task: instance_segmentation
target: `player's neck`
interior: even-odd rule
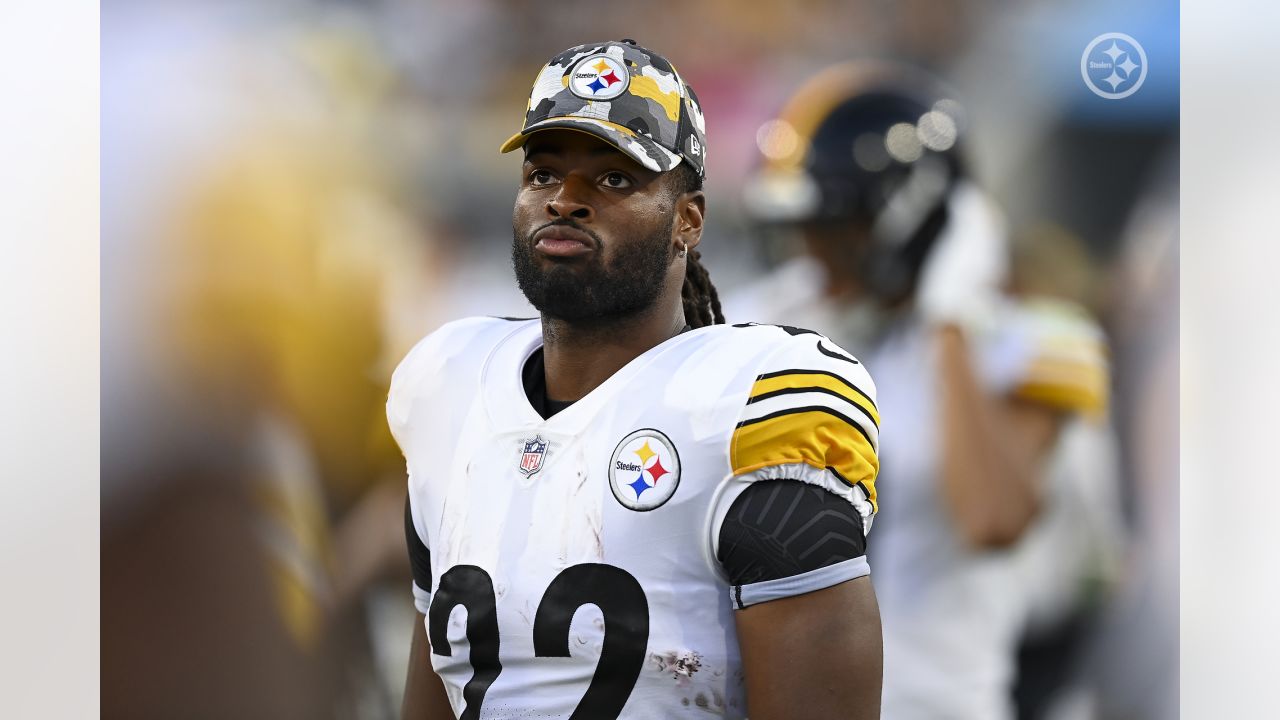
[[[547,397],[557,401],[575,401],[583,397],[641,354],[681,332],[686,327],[682,306],[677,305],[674,309],[656,306],[641,314],[621,319],[612,319],[606,323],[573,323],[544,315],[542,321]]]

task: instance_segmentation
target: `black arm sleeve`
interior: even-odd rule
[[[860,516],[851,504],[827,490],[800,481],[784,480],[756,481],[733,502],[720,530],[718,559],[734,585],[743,585],[790,577],[865,555],[866,544]]]
[[[405,533],[413,579],[419,588],[429,593],[432,589],[432,579],[430,557],[430,552],[419,536],[413,524],[409,499],[406,495],[405,512]]]

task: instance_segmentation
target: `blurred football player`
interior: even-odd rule
[[[103,221],[103,407],[102,498],[102,716],[108,718],[219,717],[321,718],[366,716],[394,704],[378,693],[364,594],[381,571],[402,568],[400,458],[383,419],[389,360],[409,347],[390,322],[394,288],[418,285],[429,251],[400,197],[404,182],[375,152],[373,131],[351,120],[377,118],[379,97],[366,91],[386,61],[358,30],[312,16],[267,20],[253,8],[183,6],[158,14],[151,8],[114,8],[102,75],[114,89],[103,109],[104,181],[110,200]]]
[[[613,718],[674,717],[705,711],[731,718],[877,718],[881,664],[879,619],[865,558],[865,535],[876,509],[878,422],[874,385],[861,364],[822,335],[789,327],[723,324],[718,298],[697,253],[704,220],[705,127],[697,97],[666,59],[627,40],[577,46],[554,57],[537,76],[522,129],[501,148],[525,152],[513,215],[513,260],[517,282],[541,319],[472,318],[448,324],[413,348],[394,375],[388,405],[389,423],[407,459],[410,486],[405,521],[418,611],[404,707],[406,718]]]
[[[745,187],[748,208],[766,226],[798,236],[804,253],[726,304],[734,311],[816,328],[857,351],[877,377],[883,411],[896,429],[884,436],[884,494],[889,498],[871,558],[884,624],[884,718],[1008,718],[1014,648],[1025,611],[1018,570],[1002,550],[1017,544],[1043,504],[1040,470],[1070,416],[1101,411],[1107,386],[1099,331],[1088,318],[1063,304],[1016,303],[1002,294],[1006,261],[1005,231],[999,213],[969,178],[960,152],[965,120],[961,106],[931,80],[905,68],[863,62],[836,66],[813,78],[757,136],[764,162]]]

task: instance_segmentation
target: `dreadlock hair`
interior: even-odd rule
[[[693,328],[725,323],[717,291],[710,279],[708,271],[700,263],[700,253],[696,250],[689,250],[686,260],[686,274],[682,290],[682,298],[686,323]]]
[[[701,253],[694,249],[688,249],[686,260],[686,272],[682,289],[682,300],[686,323],[693,328],[725,323],[717,290],[712,283],[707,270],[700,262]],[[671,185],[675,198],[688,192],[702,191],[703,179],[688,163],[682,162],[672,170]]]

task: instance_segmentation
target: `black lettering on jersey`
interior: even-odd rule
[[[775,325],[764,323],[747,322],[747,323],[734,324],[732,327],[739,328],[766,326],[778,327],[790,335],[795,336],[810,334],[822,336],[819,332],[812,330],[785,325]]]
[[[617,720],[629,698],[641,671],[646,654],[650,625],[647,597],[638,581],[623,569],[606,564],[586,563],[568,567],[554,578],[538,604],[533,629],[535,657],[571,658],[568,635],[573,615],[582,605],[593,604],[600,609],[605,623],[602,651],[589,686],[569,720]],[[474,673],[463,689],[465,707],[460,719],[478,720],[486,692],[502,671],[494,588],[489,574],[479,567],[460,564],[443,573],[429,609],[429,637],[433,654],[449,657],[453,652],[447,637],[448,618],[455,606],[462,605],[467,609],[466,636],[471,647],[469,660]]]
[[[469,661],[473,669],[473,675],[463,688],[464,708],[459,720],[478,720],[485,694],[501,672],[500,651],[495,594],[491,578],[484,569],[471,565],[460,565],[450,569],[441,576],[439,586],[432,598],[428,619],[430,644],[434,654],[446,657],[453,655],[447,635],[448,618],[454,607],[461,605],[467,609],[466,636],[470,645]]]
[[[817,343],[817,348],[820,353],[831,358],[848,362],[857,365],[861,363],[854,358],[837,351],[826,349],[823,345],[821,339]]]
[[[536,613],[533,630],[535,655],[539,657],[570,657],[569,640],[570,623],[577,608],[587,604],[596,604],[603,616],[605,631],[601,654],[588,689],[570,716],[570,720],[593,720],[618,717],[631,694],[644,663],[650,625],[647,598],[638,581],[624,570],[607,564],[585,563],[567,568],[556,577],[546,591]]]

